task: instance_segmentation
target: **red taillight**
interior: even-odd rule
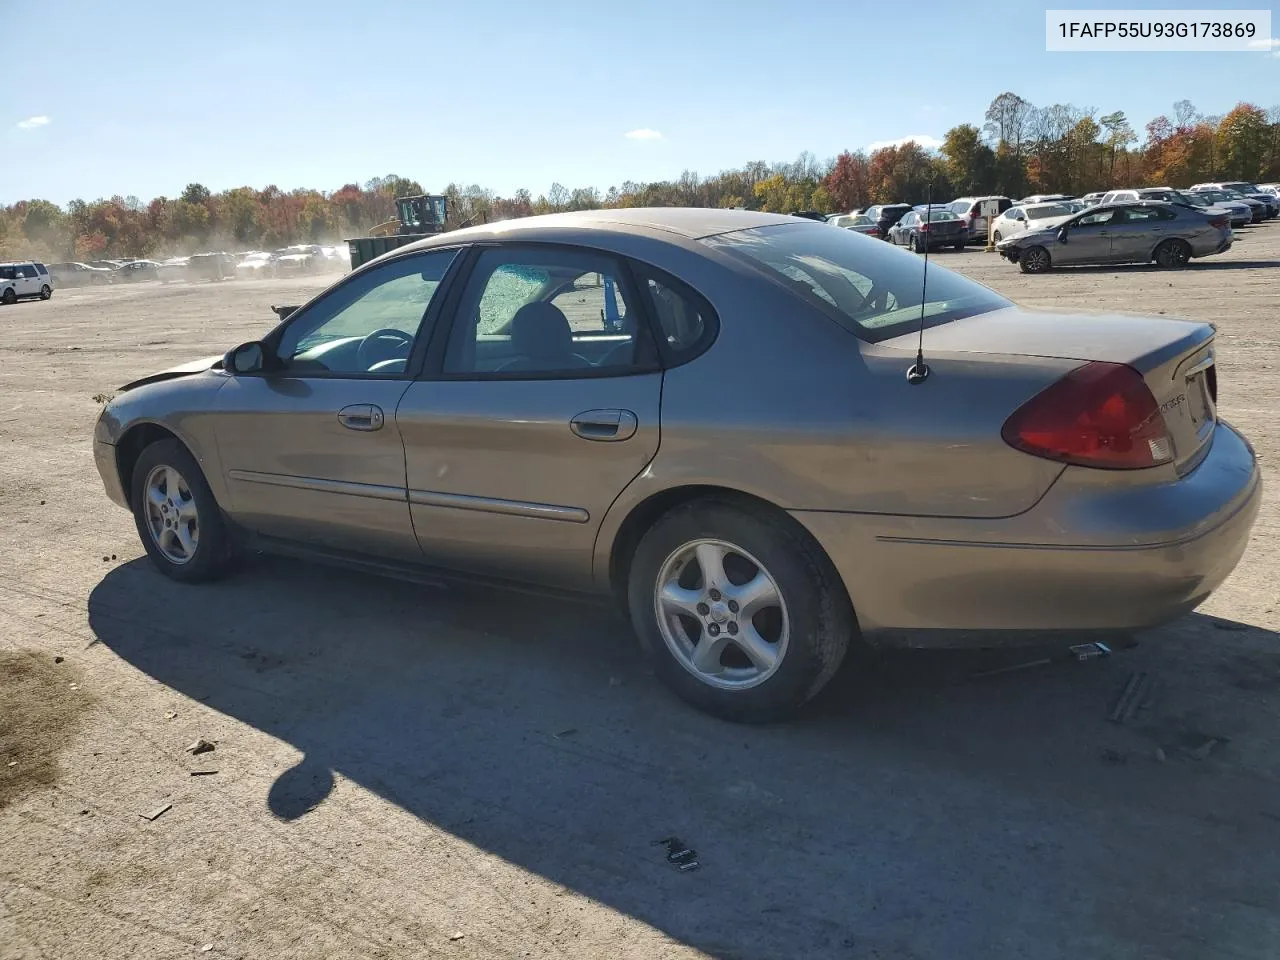
[[[1136,469],[1154,466],[1172,460],[1172,444],[1162,413],[1140,373],[1126,365],[1096,361],[1080,366],[1021,406],[1005,423],[1001,435],[1008,444],[1030,454],[1071,464],[1112,469]]]
[[[929,223],[921,223],[919,226],[919,232],[927,232],[929,228]]]

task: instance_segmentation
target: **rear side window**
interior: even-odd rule
[[[46,268],[43,263],[36,263],[35,266],[38,273],[42,276],[47,276],[48,272]]]
[[[718,328],[718,319],[707,300],[686,285],[667,274],[647,265],[633,264],[632,269],[647,300],[647,305],[657,325],[665,359],[668,366],[677,365],[688,361],[705,351],[714,339]]]

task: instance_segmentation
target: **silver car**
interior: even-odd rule
[[[1139,201],[1095,206],[1065,221],[1040,230],[1031,230],[996,244],[997,251],[1027,273],[1045,272],[1055,266],[1154,262],[1161,266],[1173,268],[1185,266],[1191,259],[1224,252],[1232,246],[1233,238],[1229,218],[1225,212],[1211,212],[1188,206],[1159,202]]]
[[[109,498],[132,512],[143,546],[162,574],[190,584],[228,572],[246,545],[402,576],[449,576],[591,594],[620,604],[663,680],[694,705],[729,719],[761,720],[788,714],[824,687],[853,643],[995,643],[1024,631],[1134,631],[1194,609],[1227,577],[1244,551],[1260,500],[1260,473],[1250,444],[1217,416],[1213,326],[1153,318],[1030,313],[952,272],[862,235],[789,216],[716,209],[598,210],[517,220],[446,233],[398,249],[349,274],[250,344],[124,386],[97,420],[92,448]]]

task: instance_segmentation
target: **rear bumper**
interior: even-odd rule
[[[990,643],[992,632],[1131,631],[1159,625],[1197,607],[1227,578],[1243,555],[1261,501],[1261,475],[1251,447],[1227,423],[1219,423],[1210,452],[1193,472],[1167,483],[1144,487],[1063,483],[1061,478],[1031,511],[1006,519],[909,518],[798,511],[793,513],[822,544],[844,580],[865,634],[906,632],[983,632],[959,642]]]

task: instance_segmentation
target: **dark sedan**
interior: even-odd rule
[[[949,210],[936,208],[929,210],[911,210],[889,230],[888,239],[895,244],[904,245],[912,251],[950,246],[962,251],[968,239],[968,224]]]
[[[863,213],[875,222],[880,236],[888,240],[888,231],[906,214],[912,210],[911,204],[881,204],[867,208]]]

